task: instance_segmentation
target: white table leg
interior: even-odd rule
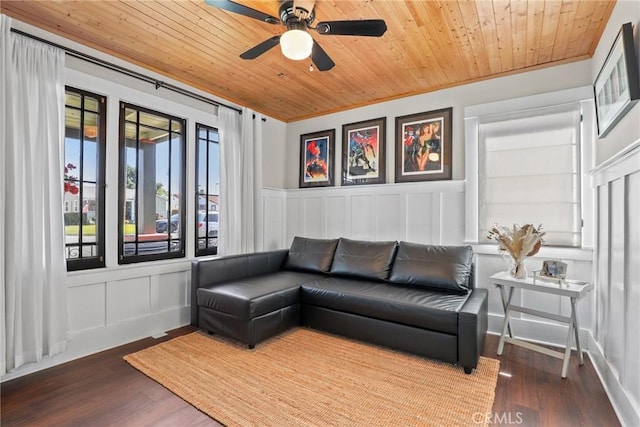
[[[566,379],[567,375],[568,367],[571,354],[571,344],[573,333],[574,324],[572,319],[569,324],[569,328],[566,341],[565,348],[565,352],[563,362],[562,372],[561,377]]]
[[[505,293],[505,286],[503,285],[497,285],[500,291],[503,308],[506,317],[507,306],[508,304],[507,300],[507,297]],[[509,323],[508,328],[509,337],[513,338],[513,334]],[[514,288],[510,287],[510,296]],[[510,298],[509,296],[509,300],[510,302]]]
[[[579,334],[579,327],[577,319],[576,310],[576,298],[571,296],[571,318],[574,325],[575,340],[578,354],[579,358],[579,365],[584,365],[584,361],[583,354],[580,343]]]
[[[508,298],[505,305],[505,314],[504,316],[502,332],[497,352],[497,355],[501,355],[503,351],[504,347],[505,339],[508,329],[510,334],[510,326],[509,322],[510,312],[511,312],[510,308],[513,292],[513,287],[510,287]],[[501,285],[501,291],[503,288]]]

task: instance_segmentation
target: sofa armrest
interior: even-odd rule
[[[226,256],[215,258],[209,258],[193,260],[191,267],[191,324],[197,326],[198,322],[198,312],[196,296],[198,288],[207,287],[220,283],[279,271],[287,257],[288,249],[264,252]]]
[[[488,289],[476,288],[472,292],[459,313],[458,334],[458,349],[459,363],[464,369],[466,373],[470,373],[476,367],[483,348],[488,326]]]

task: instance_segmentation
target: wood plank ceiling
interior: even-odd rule
[[[17,1],[1,0],[0,9],[6,15],[120,58],[286,122],[293,121],[502,75],[589,58],[593,54],[615,2],[587,0],[439,0],[422,1],[408,0],[317,0],[315,7],[316,21],[355,19],[384,19],[389,29],[382,38],[311,34],[337,64],[331,71],[309,71],[311,60],[294,61],[285,59],[277,47],[253,60],[241,60],[239,54],[270,37],[284,33],[285,27],[266,23],[209,6],[202,0]],[[278,0],[236,1],[273,16],[278,16]]]

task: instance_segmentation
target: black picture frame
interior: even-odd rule
[[[452,107],[442,109],[396,117],[395,122],[395,183],[440,180],[452,180]]]
[[[342,125],[342,185],[382,184],[386,182],[386,117],[379,118]]]
[[[334,167],[335,129],[326,130],[300,135],[300,161],[299,188],[323,187],[334,186]]]
[[[631,23],[623,24],[593,85],[596,108],[597,125],[599,138],[604,138],[640,98],[640,85],[637,61],[633,37],[633,28]]]

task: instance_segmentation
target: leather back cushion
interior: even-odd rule
[[[471,273],[473,251],[470,246],[441,246],[423,245],[405,242],[400,242],[390,277],[391,282],[411,285],[450,292],[465,293],[474,286],[468,281]]]
[[[336,249],[333,262],[331,269],[331,274],[357,278],[361,278],[379,281],[384,281],[388,279],[396,248],[396,242],[388,241],[379,242],[367,241],[360,241],[341,238]]]
[[[328,273],[330,269],[338,241],[338,239],[313,239],[296,236],[294,239],[284,264],[284,269],[311,272]]]

